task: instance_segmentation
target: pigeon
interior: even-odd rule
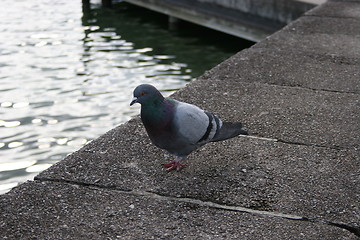
[[[180,162],[185,160],[190,153],[207,143],[225,140],[240,135],[248,135],[247,131],[242,129],[242,124],[238,122],[234,123],[227,122],[223,122],[214,114],[201,109],[194,105],[183,102],[170,98],[164,98],[162,94],[153,86],[149,84],[141,84],[135,88],[133,94],[134,96],[129,106],[137,103],[141,104],[141,119],[144,126],[150,139],[154,145],[169,152],[171,154],[176,156],[174,160],[169,163],[163,165],[169,171],[176,170],[178,171],[186,165]]]

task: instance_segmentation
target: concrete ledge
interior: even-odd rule
[[[357,187],[357,171],[360,167],[357,157],[358,152],[349,150],[339,150],[283,143],[266,140],[243,137],[220,143],[208,144],[196,153],[191,155],[188,160],[189,166],[180,172],[170,174],[162,169],[161,164],[166,162],[162,151],[153,146],[149,141],[139,120],[134,120],[126,125],[116,128],[79,151],[69,156],[65,160],[39,175],[36,179],[46,181],[63,181],[126,191],[138,190],[156,193],[160,195],[176,197],[184,197],[217,203],[273,212],[298,215],[311,219],[315,218],[346,223],[354,223],[358,221],[359,203]]]
[[[360,58],[359,18],[355,17],[355,12],[360,10],[360,2],[344,2],[328,2],[315,9],[280,31],[249,49],[241,52],[207,72],[200,78],[173,95],[178,99],[196,104],[221,116],[226,120],[241,120],[250,131],[251,135],[207,145],[190,155],[187,167],[179,172],[167,173],[160,165],[165,162],[164,152],[151,144],[138,117],[110,131],[37,176],[35,181],[30,181],[0,196],[0,231],[4,239],[137,239],[141,238],[192,239],[356,239],[360,236],[360,160],[359,142],[360,102],[359,88]]]
[[[317,91],[323,91],[343,93],[353,93],[360,94],[359,73],[357,68],[360,64],[360,59],[356,58],[348,58],[343,55],[319,54],[315,52],[300,51],[294,50],[297,48],[292,48],[281,50],[274,48],[263,48],[259,47],[244,50],[225,61],[228,66],[238,66],[237,71],[230,71],[220,65],[208,71],[205,76],[209,78],[224,80],[231,78],[251,83],[253,82],[264,83],[271,85],[294,87]],[[339,79],[344,79],[344,81],[339,81]]]
[[[268,1],[270,0],[258,1],[247,1],[249,0],[233,1],[201,0],[182,0],[178,1],[170,0],[125,0],[127,2],[143,7],[180,19],[184,20],[222,32],[256,42],[265,38],[269,35],[278,30],[293,20],[299,17],[305,12],[317,5],[307,2],[292,0],[293,1],[284,0]]]
[[[234,1],[228,0],[197,0],[203,3],[210,3],[214,4],[228,8],[235,9],[239,11],[247,13],[277,22],[285,23],[289,23],[303,15],[303,13],[313,8],[317,5],[326,1],[320,0],[281,0],[258,0],[254,1],[244,0],[238,0]]]
[[[124,192],[105,189],[53,182],[34,182],[25,184],[0,199],[2,217],[0,221],[1,235],[6,239],[237,239],[241,238],[252,239],[328,239],[332,240],[345,239],[353,239],[350,233],[342,229],[325,225],[318,225],[307,222],[256,215],[252,216],[244,213],[200,206],[194,203],[174,201],[128,192]],[[36,210],[41,206],[41,211]],[[20,211],[23,214],[15,214]]]

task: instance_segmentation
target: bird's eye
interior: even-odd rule
[[[145,95],[145,92],[141,91],[143,92],[140,92],[140,95],[143,96]]]

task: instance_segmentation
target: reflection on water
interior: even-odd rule
[[[5,192],[19,183],[32,178],[39,172],[44,170],[70,153],[114,127],[126,121],[138,113],[139,107],[129,108],[133,88],[142,83],[151,83],[163,90],[166,95],[183,86],[206,70],[230,56],[245,46],[238,40],[219,35],[223,44],[212,42],[211,38],[194,35],[189,26],[179,32],[170,32],[166,26],[166,20],[164,16],[124,4],[120,4],[114,10],[94,9],[90,14],[83,16],[80,1],[58,0],[17,1],[5,0],[1,4],[7,8],[0,8],[2,19],[0,23],[0,82],[0,193]],[[229,49],[229,40],[237,44]],[[204,31],[203,35],[212,33]]]

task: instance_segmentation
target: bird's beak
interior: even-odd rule
[[[131,106],[136,103],[137,103],[137,97],[134,97],[131,102],[130,105]]]

